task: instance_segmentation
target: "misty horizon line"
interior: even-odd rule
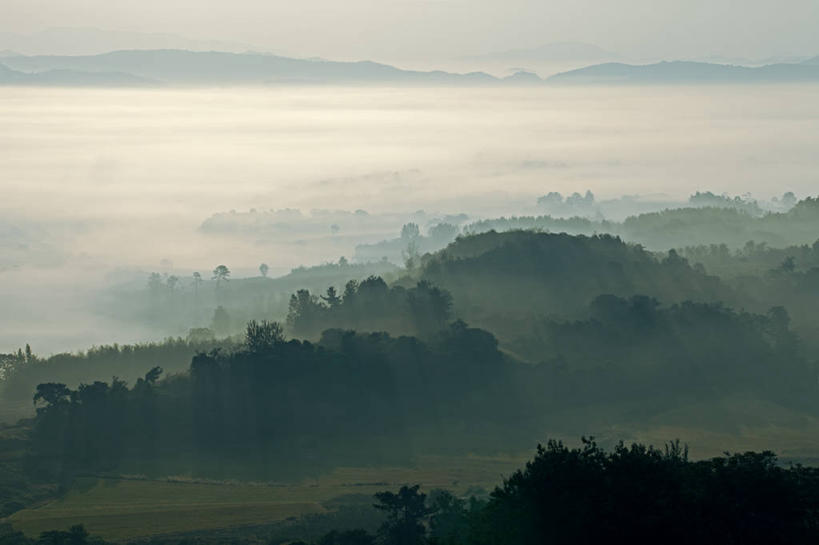
[[[703,55],[641,55],[625,54],[600,46],[596,43],[571,40],[562,40],[545,43],[531,47],[516,47],[451,56],[443,55],[435,61],[424,59],[428,62],[442,62],[452,60],[489,60],[493,58],[521,56],[540,51],[565,48],[578,48],[585,52],[574,55],[566,54],[561,58],[539,59],[554,61],[575,61],[582,67],[592,65],[619,62],[632,65],[648,65],[663,62],[686,62],[755,67],[773,64],[799,64],[819,57],[819,51],[804,52],[799,54],[772,54],[761,56],[730,55],[718,53]],[[200,47],[191,46],[128,46],[100,48],[93,52],[65,53],[59,51],[37,52],[25,51],[21,48],[7,47],[0,41],[0,59],[19,57],[90,57],[122,52],[182,51],[193,53],[221,53],[237,55],[258,55],[314,62],[371,63],[399,66],[403,62],[408,64],[411,60],[396,61],[380,60],[373,56],[347,57],[343,55],[304,54],[248,44],[241,44],[220,40],[195,40],[168,33],[134,33],[141,35],[183,39],[212,45]],[[86,30],[86,27],[52,27],[46,30]],[[87,30],[106,32],[105,30],[88,26]],[[529,71],[524,68],[511,67],[507,70]],[[0,32],[0,40],[11,33]],[[587,53],[596,50],[598,55]]]
[[[500,84],[530,85],[548,83],[590,84],[653,83],[746,83],[819,82],[819,56],[796,62],[784,62],[755,66],[674,60],[642,64],[619,62],[594,63],[542,77],[522,66],[509,76],[499,77],[484,71],[452,72],[441,70],[412,70],[370,60],[350,61],[337,61],[320,58],[297,58],[262,52],[196,51],[187,49],[163,48],[159,49],[122,49],[90,55],[22,55],[7,51],[0,53],[0,85],[154,86],[188,84],[263,84],[396,83],[473,85]]]
[[[0,56],[11,54],[27,56],[50,55],[93,55],[122,50],[144,50],[177,49],[206,52],[257,53],[305,60],[339,58],[344,61],[367,60],[389,64],[396,64],[396,58],[389,60],[377,60],[375,55],[327,55],[321,52],[299,52],[287,47],[265,45],[241,40],[213,37],[192,37],[174,32],[153,32],[92,26],[56,25],[26,32],[0,31]],[[609,45],[578,38],[564,38],[543,42],[514,43],[492,48],[474,48],[470,51],[450,52],[423,58],[403,57],[403,61],[439,62],[449,60],[483,60],[503,56],[525,56],[533,53],[546,51],[559,53],[558,57],[550,60],[592,61],[604,59],[626,61],[630,63],[644,64],[672,59],[699,62],[711,62],[754,66],[787,62],[797,63],[818,55],[819,51],[770,51],[765,54],[751,54],[740,51],[713,50],[707,53],[649,54],[642,52],[625,52]],[[134,43],[146,40],[154,40],[151,44],[111,46],[78,46],[73,48],[80,53],[64,53],[59,46],[45,46],[37,44],[38,39],[51,38],[64,39],[70,35],[81,38],[82,34]],[[163,42],[178,45],[157,45]],[[28,45],[20,42],[31,41]]]

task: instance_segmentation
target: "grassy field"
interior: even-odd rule
[[[112,541],[122,541],[146,536],[271,523],[306,514],[327,512],[323,502],[348,495],[370,495],[381,491],[395,489],[404,484],[421,484],[425,490],[444,488],[463,494],[472,487],[481,487],[488,491],[523,463],[524,457],[493,458],[479,457],[453,458],[428,457],[420,460],[416,468],[385,468],[377,469],[341,468],[323,477],[294,485],[195,482],[183,480],[82,479],[63,497],[38,507],[20,511],[8,518],[15,528],[33,536],[50,529],[63,529],[82,522],[91,533]]]
[[[81,522],[93,534],[112,541],[123,541],[157,535],[267,525],[308,514],[326,513],[347,502],[369,502],[375,492],[396,489],[404,484],[421,484],[423,489],[445,488],[457,494],[475,493],[478,488],[489,491],[526,462],[534,454],[531,450],[517,455],[490,457],[421,457],[413,468],[340,468],[330,473],[295,484],[192,481],[181,477],[156,480],[130,478],[84,479],[79,481],[61,498],[14,513],[8,520],[16,528],[33,537],[46,530],[64,529]],[[611,448],[618,440],[642,442],[659,446],[677,438],[691,447],[690,454],[693,459],[719,456],[727,449],[735,452],[772,449],[786,462],[797,461],[812,465],[819,463],[819,421],[742,396],[718,402],[719,406],[693,403],[666,414],[657,423],[640,428],[612,425],[590,431],[604,448]],[[719,426],[707,425],[713,414],[729,415],[737,412],[736,423]],[[563,435],[562,439],[571,445],[579,444],[579,435]],[[691,421],[704,423],[702,427],[691,427]],[[556,436],[544,431],[543,437]]]

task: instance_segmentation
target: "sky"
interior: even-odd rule
[[[407,59],[430,60],[522,48],[563,41],[589,42],[632,58],[686,58],[714,56],[761,58],[772,56],[819,54],[819,0],[507,0],[179,0],[0,0],[0,32],[30,33],[53,27],[89,27],[127,31],[173,33],[196,39],[238,42],[282,54],[343,59]]]

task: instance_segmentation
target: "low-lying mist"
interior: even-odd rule
[[[189,278],[195,270],[208,277],[216,264],[228,264],[236,276],[256,276],[263,261],[275,277],[295,267],[356,258],[358,248],[398,237],[403,224],[415,222],[425,236],[436,223],[464,224],[503,215],[569,214],[546,209],[537,199],[552,192],[594,192],[598,202],[610,203],[583,215],[619,221],[630,215],[685,203],[694,192],[708,190],[735,195],[749,193],[764,202],[791,190],[801,197],[816,190],[819,113],[815,87],[713,87],[457,89],[332,88],[137,90],[3,88],[0,96],[0,353],[30,342],[40,354],[84,348],[92,344],[154,339],[170,332],[111,312],[113,287],[145,284],[150,271]],[[377,246],[368,253],[359,250],[359,260],[396,259]]]

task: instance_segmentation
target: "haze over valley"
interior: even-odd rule
[[[117,326],[97,315],[90,295],[128,279],[142,284],[149,271],[185,276],[227,262],[237,275],[254,275],[260,262],[268,263],[274,276],[298,266],[355,257],[355,246],[396,237],[404,223],[415,221],[425,230],[446,215],[465,214],[467,220],[543,213],[536,200],[553,190],[566,194],[591,190],[599,201],[637,195],[636,203],[602,210],[607,219],[622,220],[629,215],[682,204],[696,191],[751,195],[764,201],[788,191],[806,197],[816,185],[814,143],[819,134],[819,109],[811,100],[811,87],[759,87],[739,97],[732,87],[595,89],[351,88],[148,90],[2,88],[2,116],[5,137],[0,155],[4,173],[3,290],[7,304],[18,312],[3,316],[2,341],[14,347],[34,320],[48,331],[49,315],[62,324],[63,315],[53,313],[53,298],[67,299],[81,317],[55,335],[41,334],[34,344],[44,352],[78,349],[113,338],[121,342],[147,340],[149,333],[140,325]],[[253,209],[260,214],[270,210],[298,210],[276,221],[286,226],[277,232],[212,232],[202,228],[213,214],[246,213]],[[367,211],[367,225],[356,222],[355,210]],[[151,331],[155,335],[184,334],[180,331]],[[748,130],[762,123],[768,131]]]
[[[518,545],[646,542],[798,545],[819,542],[819,36],[816,1],[574,1],[350,0],[170,2],[2,0],[0,23],[0,545]]]

